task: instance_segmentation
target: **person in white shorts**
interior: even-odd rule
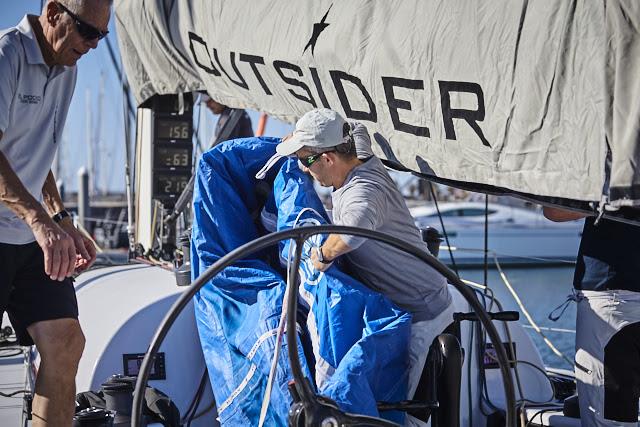
[[[585,221],[574,277],[577,305],[575,370],[582,427],[637,426],[640,392],[640,227],[612,220],[601,219],[596,226],[594,217],[587,217]],[[584,215],[554,208],[544,208],[546,218],[556,221],[578,220]]]

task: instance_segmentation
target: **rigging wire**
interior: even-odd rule
[[[498,252],[491,250],[490,249],[489,253],[496,256],[501,257],[507,257],[517,259],[536,261],[547,263],[565,264],[570,265],[575,265],[575,261],[559,259],[530,256],[515,255]],[[454,246],[449,247],[447,246],[440,246],[439,248],[453,251],[477,253],[480,252],[484,252],[484,249],[471,248],[467,248]]]
[[[127,231],[129,243],[129,254],[135,254],[135,232],[133,220],[134,214],[134,209],[132,175],[131,164],[130,141],[130,119],[132,115],[135,119],[135,114],[129,98],[129,86],[122,68],[122,64],[120,64],[120,68],[116,67],[120,78],[123,96],[123,119],[125,154],[125,183],[127,206]],[[115,57],[107,36],[107,44],[113,62],[115,67]]]
[[[122,63],[117,61],[117,56],[113,47],[109,36],[105,37],[106,44],[111,62],[118,77],[122,85],[124,96],[125,106],[125,114],[132,115],[135,119],[135,109],[131,102],[131,99],[129,98],[130,88],[127,81],[122,68]]]
[[[437,212],[441,227],[442,227],[442,232],[445,238],[446,243],[449,248],[451,247],[442,216],[433,186],[433,184],[429,181],[430,192],[432,196]],[[449,250],[450,259],[451,261],[452,267],[457,276],[460,277],[458,269],[453,255],[452,250]]]
[[[488,245],[488,230],[489,226],[488,221],[488,194],[485,194],[485,201],[484,224],[484,285],[488,287],[488,250],[489,252]]]

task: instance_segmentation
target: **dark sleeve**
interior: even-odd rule
[[[254,135],[251,119],[246,111],[244,111],[236,126],[234,130],[237,134],[236,138],[253,137]]]

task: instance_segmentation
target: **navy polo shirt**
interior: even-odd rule
[[[627,290],[640,292],[640,227],[626,224],[621,222],[602,219],[596,227],[593,217],[586,218],[574,276],[574,285],[575,289],[600,291],[607,290]]]

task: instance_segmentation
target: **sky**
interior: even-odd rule
[[[110,59],[106,44],[104,40],[99,43],[98,48],[81,58],[78,64],[78,78],[64,131],[63,140],[58,152],[60,168],[57,172],[57,179],[64,181],[66,191],[75,191],[77,187],[77,173],[80,168],[89,166],[91,156],[87,137],[91,134],[98,143],[93,155],[96,173],[94,180],[95,191],[124,192],[125,150],[121,84]],[[1,9],[0,18],[0,30],[16,26],[25,14],[40,14],[41,0],[0,0]],[[279,137],[291,132],[292,126],[271,118],[267,122],[265,135]],[[202,116],[200,131],[203,141],[209,141],[217,118],[207,110]],[[109,27],[109,38],[114,48],[118,51],[117,33],[112,15]],[[248,111],[255,129],[258,123],[259,113],[252,111]],[[104,96],[100,97],[101,87]]]

